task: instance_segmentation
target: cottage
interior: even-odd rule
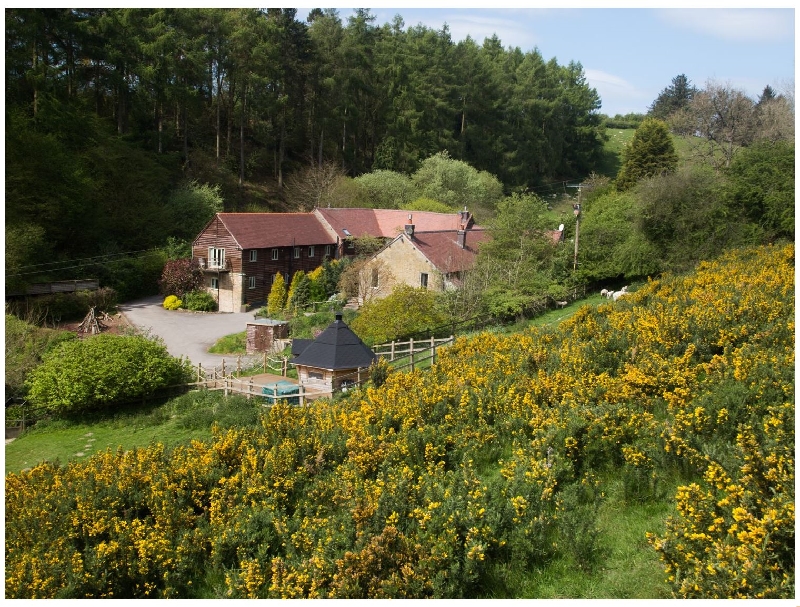
[[[370,299],[387,297],[398,284],[425,288],[437,292],[455,289],[460,285],[464,273],[474,266],[479,244],[488,238],[488,233],[481,229],[459,230],[423,232],[411,231],[402,233],[388,243],[370,259],[362,272],[360,299],[365,302]]]
[[[490,232],[471,224],[466,215],[458,229],[427,231],[417,230],[409,215],[409,221],[402,233],[390,241],[367,262],[361,273],[359,299],[363,302],[388,296],[397,285],[403,284],[439,292],[453,290],[460,287],[465,273],[474,267],[480,244],[491,237]],[[558,230],[548,231],[546,235],[555,245],[563,241],[563,224]]]
[[[300,351],[292,361],[298,371],[300,384],[310,389],[331,392],[346,388],[349,384],[356,383],[361,372],[366,378],[366,369],[376,360],[376,356],[342,320],[342,312],[337,312],[334,320],[317,338],[310,342],[303,340],[297,349],[293,344],[292,352]]]

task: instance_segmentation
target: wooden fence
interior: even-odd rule
[[[164,398],[182,391],[197,389],[222,390],[225,394],[241,394],[248,398],[259,397],[269,400],[273,403],[284,400],[303,407],[316,398],[333,396],[332,390],[311,389],[299,384],[297,394],[279,394],[275,381],[260,383],[252,376],[242,376],[243,372],[261,371],[265,374],[286,377],[292,363],[285,357],[271,357],[265,352],[257,361],[255,356],[237,356],[235,360],[222,359],[221,364],[214,367],[204,367],[198,363],[195,382],[162,388],[153,394],[143,396],[130,402],[143,402],[147,400]],[[372,348],[376,355],[390,363],[393,370],[397,371],[432,365],[437,357],[437,349],[453,342],[455,337],[451,336],[446,338],[397,341],[379,345]],[[47,413],[43,410],[35,410],[24,401],[19,401],[22,408],[21,419],[6,419],[6,438],[15,437]],[[341,378],[351,380],[350,386],[359,387],[370,380],[369,368],[361,368]]]
[[[391,363],[394,370],[409,368],[413,371],[415,367],[424,361],[430,360],[432,365],[435,361],[436,350],[440,347],[450,344],[454,341],[454,335],[444,338],[437,339],[433,338],[417,340],[412,339],[402,342],[393,341],[388,343],[375,346],[371,349],[377,356]],[[407,359],[409,360],[404,364],[397,364]],[[416,355],[421,353],[427,353],[421,357]]]

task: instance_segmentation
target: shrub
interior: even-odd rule
[[[38,327],[6,313],[5,324],[5,383],[7,396],[14,396],[22,393],[25,381],[29,373],[40,364],[43,356],[64,341],[77,339],[75,333]]]
[[[11,303],[8,307],[9,311],[19,317],[29,319],[34,319],[36,324],[41,323],[54,325],[62,321],[82,319],[92,307],[104,311],[109,311],[115,308],[118,300],[116,291],[112,288],[104,287],[93,291],[85,290],[68,293],[58,293],[51,295],[32,297]]]
[[[198,290],[202,286],[203,278],[203,274],[193,259],[179,259],[177,260],[170,260],[165,263],[161,278],[158,282],[161,294],[176,294],[182,296],[186,293]]]
[[[436,297],[434,293],[422,288],[415,288],[405,285],[398,285],[387,298],[368,302],[363,307],[360,314],[353,323],[352,328],[365,342],[375,344],[415,335],[421,333],[429,333],[433,328],[443,324],[444,316],[436,309]]]
[[[64,342],[44,356],[42,364],[32,371],[26,383],[31,400],[36,404],[57,413],[67,414],[102,407],[114,402],[136,399],[151,394],[159,388],[179,383],[187,380],[191,372],[187,361],[172,357],[161,342],[140,336],[118,336],[107,334],[101,334],[84,340]]]
[[[183,305],[186,309],[194,311],[202,311],[209,312],[216,311],[217,307],[217,304],[213,296],[209,293],[205,291],[192,291],[184,294]]]
[[[182,306],[183,302],[174,295],[170,295],[165,298],[163,303],[163,307],[168,310],[174,310],[178,309]]]

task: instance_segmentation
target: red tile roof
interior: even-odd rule
[[[319,208],[314,211],[333,228],[337,236],[343,239],[349,235],[355,237],[366,235],[394,238],[403,231],[405,225],[409,223],[408,217],[410,214],[416,231],[429,231],[456,230],[460,228],[460,213],[442,213],[388,209],[336,208]]]
[[[471,269],[474,265],[480,243],[490,238],[489,233],[480,228],[475,228],[466,231],[464,249],[458,243],[458,230],[427,232],[415,232],[411,243],[440,271],[444,273],[458,272]]]
[[[218,217],[234,238],[242,249],[246,249],[309,245],[316,244],[335,244],[336,240],[314,213],[219,213]]]

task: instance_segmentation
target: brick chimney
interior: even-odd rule
[[[466,231],[465,229],[461,229],[457,231],[457,243],[460,248],[464,249],[466,245],[465,241],[466,239]]]
[[[460,220],[460,224],[462,228],[466,228],[468,224],[470,218],[470,214],[465,206],[463,210],[459,212]]]
[[[412,215],[413,214],[409,213],[408,218],[408,222],[404,227],[405,232],[408,237],[413,239],[415,226],[412,222]]]

